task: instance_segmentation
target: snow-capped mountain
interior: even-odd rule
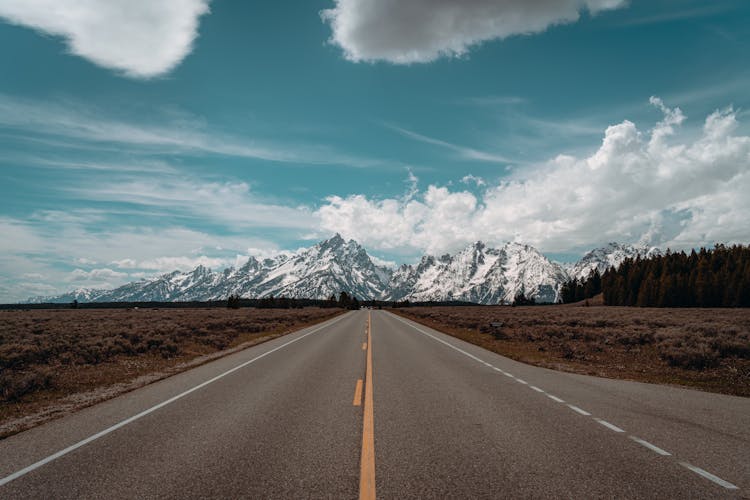
[[[284,254],[262,260],[252,257],[241,267],[216,271],[200,266],[188,272],[175,271],[150,279],[132,282],[112,290],[78,289],[63,295],[29,299],[31,303],[50,302],[184,301],[222,300],[231,295],[253,298],[277,296],[324,299],[344,291],[361,299],[428,301],[466,301],[487,304],[510,303],[520,293],[539,302],[556,302],[563,283],[572,277],[581,278],[598,269],[602,272],[609,267],[620,265],[625,258],[638,256],[649,257],[660,253],[657,248],[612,244],[587,253],[580,261],[566,268],[549,260],[533,247],[516,243],[508,243],[499,248],[492,248],[479,241],[453,255],[425,256],[415,265],[404,265],[394,270],[376,265],[363,247],[353,240],[346,241],[338,234],[332,238],[291,255]]]
[[[231,292],[246,296],[260,297],[279,296],[305,298],[327,298],[342,291],[346,291],[361,298],[381,297],[385,293],[389,274],[388,270],[375,265],[363,247],[353,240],[346,241],[338,234],[332,238],[278,262],[270,262],[258,272],[252,280],[245,281],[241,287],[234,288]]]
[[[83,289],[55,297],[36,297],[29,302],[69,302],[76,300],[83,302],[221,300],[234,293],[246,297],[260,298],[272,296],[283,296],[293,298],[326,298],[344,291],[361,298],[379,298],[385,295],[390,271],[374,264],[363,247],[353,240],[346,241],[338,234],[332,238],[290,256],[280,255],[274,258],[261,260],[252,257],[240,269],[228,268],[221,272],[215,272],[201,265],[189,272],[175,271],[152,279],[133,282],[112,290],[97,290]]]
[[[483,242],[476,242],[453,256],[445,255],[440,257],[424,256],[417,266],[402,266],[393,273],[390,284],[391,294],[388,298],[392,300],[435,301],[458,300],[488,304],[511,303],[518,292],[542,302],[556,302],[561,285],[569,278],[559,265],[553,263],[531,246],[514,243],[509,243],[498,249],[487,247]]]
[[[99,301],[99,297],[109,292],[108,290],[95,289],[89,288],[78,288],[64,294],[55,296],[39,296],[30,298],[25,302],[30,304],[37,303],[70,303],[74,301],[83,302],[95,302]]]
[[[603,247],[592,250],[588,252],[577,262],[568,268],[567,271],[570,277],[575,279],[584,280],[597,269],[600,273],[604,273],[609,267],[619,267],[625,259],[638,257],[647,258],[661,255],[661,251],[657,248],[644,245],[625,245],[612,242]]]

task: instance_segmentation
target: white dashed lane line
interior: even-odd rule
[[[636,442],[660,455],[664,456],[668,456],[672,455],[668,452],[650,443],[635,436],[630,435],[629,438]]]
[[[591,416],[591,413],[588,412],[574,405],[570,404],[566,405],[574,411],[584,416]]]
[[[680,466],[681,465],[705,478],[710,480],[715,483],[727,489],[734,490],[740,489],[737,486],[722,479],[698,467],[692,465],[686,462],[680,462]]]
[[[558,403],[566,403],[562,399],[547,393],[542,389],[523,380],[514,376],[514,375],[499,368],[453,345],[426,332],[412,324],[396,316],[396,319],[410,326],[425,335],[478,362],[491,368],[496,371],[525,385],[537,392],[545,394],[549,398]],[[739,489],[737,486],[698,467],[692,465],[686,462],[679,462],[680,465],[726,489],[735,490]],[[648,449],[662,456],[671,456],[671,454],[663,449],[635,436],[629,435],[630,439]],[[599,418],[592,417],[593,420],[605,427],[617,433],[625,433],[625,430],[609,422]],[[565,404],[572,410],[581,415],[589,417],[591,413],[579,407],[572,404]]]
[[[624,430],[602,419],[596,418],[593,419],[605,427],[606,427],[615,432],[622,433],[626,432]]]

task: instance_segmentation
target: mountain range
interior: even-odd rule
[[[250,298],[276,297],[315,298],[323,299],[344,291],[361,299],[428,301],[465,301],[487,304],[511,303],[519,292],[539,302],[557,302],[562,283],[572,278],[584,279],[597,268],[601,272],[612,266],[618,266],[628,257],[660,255],[659,249],[642,245],[624,245],[613,243],[590,251],[574,264],[554,263],[533,247],[517,243],[508,243],[496,249],[476,241],[457,253],[438,256],[426,255],[415,265],[402,265],[395,270],[375,264],[363,247],[354,240],[347,241],[338,234],[329,239],[290,255],[282,254],[272,258],[260,259],[252,257],[241,267],[214,271],[201,265],[188,272],[175,271],[153,278],[132,282],[111,290],[79,289],[62,295],[31,298],[28,303],[57,302],[179,301],[223,300],[232,294]]]

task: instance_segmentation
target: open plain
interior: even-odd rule
[[[576,373],[646,382],[683,385],[710,391],[750,397],[750,309],[635,308],[599,306],[538,306],[522,307],[492,306],[470,307],[422,307],[400,308],[393,311],[418,322],[513,359],[538,366]]]
[[[340,309],[305,308],[301,309],[229,309],[223,308],[169,309],[120,309],[14,310],[0,311],[0,438],[85,406],[104,400],[233,351],[271,339],[340,314]]]

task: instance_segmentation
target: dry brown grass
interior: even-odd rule
[[[7,425],[10,421],[22,419],[33,413],[55,414],[51,407],[78,394],[105,394],[110,397],[134,387],[133,380],[151,381],[188,367],[191,361],[242,345],[257,343],[332,317],[342,310],[313,308],[295,309],[141,309],[22,310],[0,311],[0,438],[28,425]],[[85,397],[83,405],[95,402],[103,397]]]
[[[680,384],[711,391],[750,397],[750,309],[665,309],[610,307],[572,307],[562,306],[498,307],[418,307],[392,310],[434,328],[508,357],[531,364],[572,372],[657,383]],[[489,325],[493,322],[504,323],[499,329]]]

